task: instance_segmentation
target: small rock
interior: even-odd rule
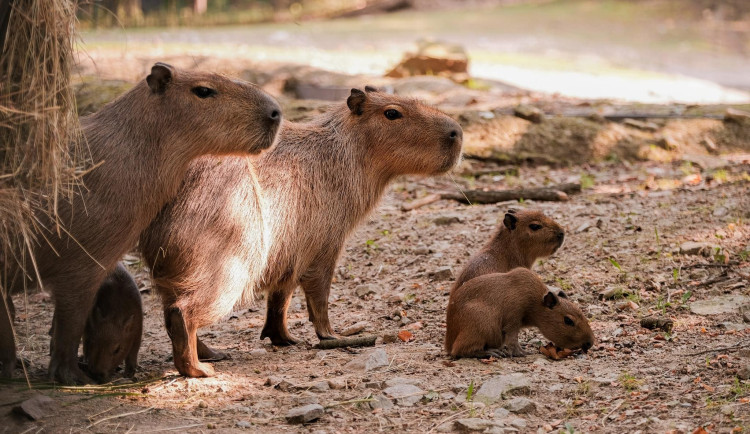
[[[612,332],[612,336],[614,337],[617,337],[621,335],[624,331],[624,329],[620,327],[616,329]]]
[[[388,398],[381,394],[372,396],[373,401],[369,401],[369,406],[373,409],[380,409],[387,410],[393,408],[393,402]]]
[[[528,394],[531,390],[531,382],[523,373],[513,373],[511,374],[495,376],[484,383],[477,392],[475,396],[475,400],[487,403],[494,403],[508,395]]]
[[[420,401],[425,392],[418,387],[410,384],[397,384],[383,390],[383,393],[390,398],[395,399],[397,404],[401,406],[411,406]]]
[[[235,423],[237,427],[245,429],[250,428],[252,427],[252,423],[248,421],[239,421]]]
[[[575,231],[577,233],[582,233],[587,231],[593,226],[591,222],[585,222],[579,226]]]
[[[267,355],[267,350],[266,350],[263,348],[258,348],[250,351],[250,355],[253,357],[260,357],[266,355]]]
[[[347,382],[345,379],[341,378],[332,378],[334,379],[329,379],[327,382],[330,388],[335,390],[346,389],[347,387]]]
[[[714,247],[711,243],[703,242],[686,242],[680,245],[680,253],[684,255],[699,255],[708,256],[713,252]]]
[[[438,226],[443,226],[450,225],[454,223],[460,223],[461,221],[459,217],[457,216],[439,216],[433,220],[433,223]]]
[[[413,254],[418,255],[425,255],[430,253],[430,249],[423,245],[414,247]]]
[[[545,117],[544,113],[538,108],[522,104],[515,107],[514,112],[515,116],[529,121],[533,123],[540,123],[544,121]]]
[[[399,341],[398,336],[397,334],[389,334],[391,333],[383,335],[382,340],[384,344],[390,344]]]
[[[319,404],[319,399],[314,393],[310,392],[303,392],[298,395],[294,396],[293,400],[295,404],[299,406],[313,404]]]
[[[364,284],[358,285],[355,289],[355,293],[358,297],[363,298],[368,295],[373,294],[380,292],[380,287],[375,284]]]
[[[726,110],[725,114],[724,119],[727,122],[745,123],[750,122],[750,112],[748,112],[730,107]]]
[[[528,398],[521,397],[517,397],[510,400],[503,405],[504,408],[513,413],[522,414],[531,413],[536,410],[536,403]]]
[[[657,141],[657,145],[666,150],[676,150],[679,146],[679,144],[671,135],[665,134]]]
[[[620,287],[611,286],[606,288],[605,290],[599,293],[599,299],[609,300],[611,299],[620,298],[627,294],[627,291]]]
[[[750,364],[747,364],[740,369],[739,368],[737,375],[739,379],[744,380],[750,380]]]
[[[384,386],[386,388],[401,384],[407,384],[417,386],[421,386],[422,380],[418,378],[407,378],[397,377],[395,378],[389,379],[384,382]]]
[[[729,211],[728,210],[727,208],[723,207],[718,207],[713,211],[712,215],[715,217],[722,217],[727,215]]]
[[[346,364],[345,368],[349,370],[368,372],[377,368],[389,365],[388,355],[385,350],[381,348],[379,348],[360,355]]]
[[[203,409],[208,408],[208,407],[207,403],[203,400],[201,400],[197,403],[197,407]]]
[[[750,323],[750,305],[744,305],[739,308],[743,318],[744,323]]]
[[[264,383],[264,386],[272,386],[274,387],[283,381],[284,381],[284,379],[280,377],[274,376],[269,376]]]
[[[601,377],[595,377],[591,379],[591,382],[599,385],[608,386],[617,381],[617,379],[615,378]]]
[[[512,418],[507,422],[512,426],[516,428],[521,429],[522,429],[526,428],[527,424],[526,420],[525,420],[521,418]]]
[[[728,322],[721,322],[718,326],[727,330],[740,331],[742,331],[750,327],[749,325],[736,323]]]
[[[322,380],[313,384],[310,388],[311,391],[318,392],[324,392],[330,390],[331,388],[328,382],[324,380]]]
[[[284,379],[275,386],[275,388],[285,392],[289,392],[299,390],[304,388],[292,382],[285,379]]]
[[[508,409],[504,408],[500,407],[502,408],[497,408],[493,413],[493,417],[496,419],[503,419],[509,416],[510,415],[510,411]]]
[[[466,418],[464,419],[459,419],[455,421],[453,427],[455,431],[460,432],[473,432],[484,431],[492,427],[499,425],[497,421],[483,419],[477,418]]]
[[[445,267],[428,273],[428,277],[433,281],[443,281],[448,280],[453,278],[453,274],[450,267]]]
[[[630,300],[626,300],[618,303],[614,307],[618,310],[636,310],[640,307],[636,303]]]
[[[24,401],[20,405],[13,408],[13,412],[18,415],[24,416],[30,420],[35,421],[44,418],[54,411],[57,403],[50,397],[43,395],[36,395]]]
[[[696,301],[690,304],[690,309],[692,313],[700,315],[712,315],[726,313],[733,313],[737,311],[739,306],[741,306],[750,302],[750,297],[739,295],[721,295],[709,299]]]
[[[344,329],[340,334],[344,336],[350,336],[358,333],[365,329],[368,325],[368,322],[364,321],[362,321],[354,324]]]
[[[287,423],[294,424],[303,424],[318,419],[324,415],[324,408],[318,404],[311,404],[290,409],[286,416]]]

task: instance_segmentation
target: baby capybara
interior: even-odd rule
[[[215,322],[230,311],[235,304],[261,291],[268,294],[267,317],[260,337],[269,337],[276,346],[297,343],[287,330],[286,314],[293,292],[299,284],[304,289],[309,317],[320,340],[334,337],[328,316],[328,296],[337,258],[348,235],[377,204],[390,180],[402,174],[441,174],[452,168],[460,157],[463,133],[458,123],[446,115],[415,100],[391,95],[366,86],[365,91],[353,88],[346,102],[337,105],[306,123],[283,122],[277,146],[255,162],[247,158],[203,158],[192,167],[178,196],[160,215],[143,235],[140,244],[146,260],[152,268],[154,286],[162,297],[166,325],[173,344],[175,365],[181,374],[189,376],[213,376],[213,367],[198,360],[220,356],[196,338],[197,329]]]
[[[114,271],[103,282],[96,296],[94,306],[87,320],[83,337],[83,351],[88,373],[96,380],[102,382],[109,381],[117,367],[125,361],[124,377],[132,378],[137,367],[137,358],[141,343],[143,324],[143,316],[141,296],[135,281],[123,264],[118,263]]]
[[[214,74],[182,70],[157,62],[147,78],[91,116],[82,118],[81,122],[92,161],[99,164],[81,177],[84,185],[69,202],[64,196],[57,199],[58,216],[62,227],[58,230],[53,221],[43,215],[38,216],[39,225],[44,228],[33,251],[42,285],[53,293],[55,308],[49,374],[62,383],[90,382],[89,378],[78,367],[78,351],[86,320],[91,310],[99,286],[121,257],[136,244],[138,237],[165,204],[175,196],[192,160],[201,155],[256,154],[273,145],[280,122],[280,108],[273,99],[254,85]],[[7,340],[0,339],[4,346],[0,351],[3,367],[15,364],[15,345],[7,345]],[[22,279],[34,275],[18,269],[12,276],[11,293],[23,288]],[[9,324],[0,324],[3,330],[0,335],[12,335]]]
[[[557,293],[550,291],[540,278],[531,270],[520,267],[506,273],[485,274],[470,280],[451,293],[447,311],[445,349],[453,357],[523,356],[523,352],[518,342],[518,333],[522,328],[535,327],[559,348],[588,350],[593,344],[594,338],[588,322],[578,306],[569,300],[562,290]]]
[[[509,210],[504,216],[503,223],[479,252],[471,257],[454,284],[453,289],[460,287],[464,283],[482,274],[507,272],[517,267],[531,268],[537,259],[550,256],[562,246],[564,239],[564,230],[559,224],[540,211],[532,210]]]

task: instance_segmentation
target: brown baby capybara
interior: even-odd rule
[[[569,300],[563,291],[552,292],[534,272],[526,268],[518,267],[507,273],[486,274],[470,280],[460,287],[452,291],[447,311],[447,322],[445,348],[451,357],[521,356],[525,355],[518,342],[518,333],[522,328],[535,327],[559,348],[588,350],[593,344],[594,337],[588,322],[578,306]]]
[[[58,214],[63,227],[59,232],[45,216],[37,217],[44,228],[34,252],[41,282],[53,294],[55,308],[49,372],[52,378],[64,383],[89,382],[89,378],[78,367],[78,350],[86,321],[99,286],[125,252],[136,245],[139,236],[166,203],[175,196],[192,160],[199,156],[210,154],[218,155],[258,153],[274,144],[281,117],[279,105],[271,97],[254,85],[214,74],[181,70],[157,62],[146,79],[99,111],[81,120],[91,159],[98,165],[82,177],[84,185],[70,202],[62,198],[58,198]],[[15,345],[0,349],[0,356],[5,367],[15,362]],[[19,270],[10,289],[17,292],[23,285]]]
[[[453,286],[454,290],[475,277],[485,274],[507,272],[517,267],[531,268],[537,259],[550,256],[562,246],[564,239],[564,230],[559,224],[540,211],[532,210],[510,210],[504,215],[503,223],[479,252],[472,256],[459,275]]]
[[[366,87],[364,92],[354,88],[345,103],[338,104],[306,123],[283,122],[277,146],[255,162],[245,158],[203,158],[192,167],[178,196],[159,216],[142,236],[140,246],[153,274],[153,283],[162,298],[167,329],[172,340],[175,365],[181,374],[194,377],[214,375],[213,368],[198,359],[215,359],[221,356],[204,345],[196,336],[197,329],[215,322],[230,311],[236,303],[251,299],[255,292],[268,293],[267,317],[260,338],[269,337],[274,345],[289,345],[297,342],[287,331],[286,314],[293,292],[299,284],[304,291],[310,319],[320,340],[334,338],[328,315],[328,296],[336,262],[346,238],[359,222],[376,206],[390,180],[402,174],[441,174],[452,168],[460,157],[463,133],[458,123],[446,115],[415,100],[391,95]],[[257,173],[257,182],[252,173],[253,167]]]
[[[137,365],[137,358],[141,343],[143,326],[143,315],[141,297],[136,282],[122,263],[118,263],[115,269],[103,282],[96,296],[94,306],[87,320],[83,337],[83,352],[87,372],[98,382],[108,382],[116,370],[125,360],[124,378],[133,378]]]

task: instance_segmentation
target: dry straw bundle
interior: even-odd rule
[[[27,274],[34,275],[33,259],[29,253],[38,233],[38,222],[34,217],[45,211],[55,219],[58,199],[64,200],[73,193],[77,183],[76,173],[84,163],[83,140],[75,111],[75,103],[70,81],[76,18],[76,2],[72,0],[3,0],[0,4],[0,170],[0,289],[8,287],[8,273],[19,265]]]

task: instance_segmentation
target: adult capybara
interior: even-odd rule
[[[537,259],[550,256],[562,246],[564,239],[564,230],[559,224],[540,211],[532,210],[510,210],[504,216],[503,223],[479,252],[472,256],[459,275],[453,286],[453,290],[475,277],[490,273],[502,273],[507,272],[517,267],[531,268]]]
[[[507,273],[485,274],[470,280],[451,292],[447,311],[445,349],[451,357],[523,356],[523,352],[518,342],[518,333],[522,328],[537,327],[545,337],[561,348],[588,350],[593,344],[594,338],[588,322],[578,306],[569,300],[563,292],[553,293],[534,272],[526,268],[518,267]]]
[[[180,373],[189,376],[208,376],[214,374],[213,367],[198,360],[220,356],[197,340],[196,330],[217,320],[230,311],[235,304],[259,291],[268,293],[267,317],[260,338],[269,337],[276,346],[297,343],[287,330],[286,313],[294,289],[301,284],[305,294],[309,317],[320,340],[335,337],[328,319],[327,302],[336,261],[348,234],[376,205],[390,180],[401,174],[439,174],[451,169],[460,157],[463,130],[450,117],[415,100],[386,94],[367,86],[364,91],[353,89],[345,104],[336,105],[307,123],[283,122],[277,146],[253,163],[247,158],[202,158],[192,168],[176,199],[164,209],[141,238],[141,248],[153,274],[153,283],[162,298],[167,329],[172,340],[175,364]],[[257,183],[252,171],[253,166],[257,173]]]
[[[280,122],[280,108],[274,100],[254,85],[214,74],[180,70],[157,62],[146,79],[96,113],[82,119],[82,127],[93,162],[100,163],[82,177],[84,185],[71,201],[58,199],[58,212],[63,228],[58,232],[50,220],[41,215],[37,218],[45,229],[33,251],[42,285],[53,293],[55,308],[49,372],[52,377],[64,383],[87,382],[91,381],[78,367],[77,353],[86,321],[99,286],[124,253],[135,245],[139,236],[166,203],[175,196],[192,160],[200,155],[259,153],[273,144]],[[3,365],[15,362],[15,347],[1,348]],[[18,291],[23,286],[20,270],[9,289]]]
[[[115,370],[125,361],[124,377],[132,378],[137,367],[137,358],[141,343],[143,326],[143,315],[141,297],[136,282],[122,263],[118,263],[114,271],[104,280],[97,293],[94,306],[87,320],[83,337],[83,353],[88,373],[96,380],[102,382],[109,381]]]

